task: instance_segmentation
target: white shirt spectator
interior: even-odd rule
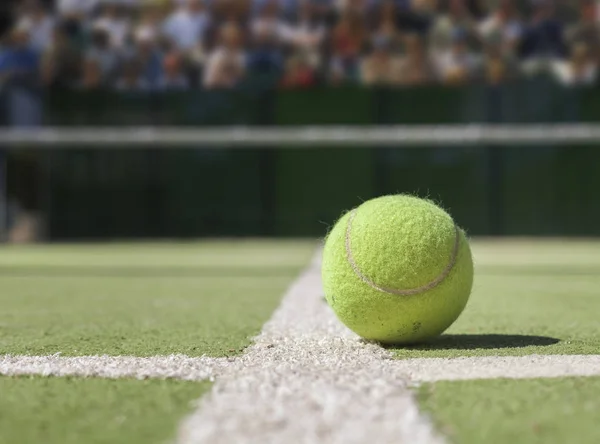
[[[48,48],[52,41],[55,24],[54,20],[51,16],[46,16],[40,21],[34,24],[31,30],[31,43],[34,49],[42,51]]]
[[[200,44],[209,25],[210,21],[208,14],[200,10],[193,11],[189,6],[180,8],[168,17],[163,26],[163,33],[173,41],[179,49],[186,50],[190,50]],[[195,2],[199,2],[199,0],[190,0],[190,3]]]
[[[27,30],[30,36],[30,44],[33,49],[41,53],[49,47],[52,41],[55,23],[53,18],[48,15],[44,15],[44,16],[36,18],[29,16],[25,16],[17,25]]]

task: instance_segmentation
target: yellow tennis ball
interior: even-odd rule
[[[348,327],[363,338],[384,343],[408,344],[420,342],[440,334],[458,318],[468,301],[473,281],[473,265],[470,248],[464,232],[456,224],[448,213],[430,201],[407,195],[390,195],[369,200],[341,217],[326,238],[323,255],[322,276],[326,300],[341,321]]]

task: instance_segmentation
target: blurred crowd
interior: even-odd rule
[[[184,90],[188,88],[228,88],[236,86],[252,73],[271,74],[282,88],[309,87],[316,84],[419,85],[432,83],[461,84],[468,82],[500,83],[524,76],[548,74],[563,84],[590,84],[596,81],[600,42],[600,6],[593,0],[197,0],[20,0],[13,6],[14,21],[0,45],[0,82],[15,81],[39,82],[43,86],[78,88],[112,88],[120,90]]]

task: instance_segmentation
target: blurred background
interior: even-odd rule
[[[600,118],[600,93],[597,76],[600,53],[600,2],[591,0],[2,0],[0,7],[0,126],[0,234],[8,242],[256,236],[322,236],[342,211],[378,194],[408,192],[436,199],[474,236],[600,236],[600,140],[577,137],[526,144],[508,137],[501,143],[459,145],[453,130],[446,146],[442,137],[416,146],[399,131],[396,144],[346,140],[292,147],[284,141],[264,146],[207,142],[201,130],[218,128],[226,140],[230,127],[258,127],[266,132],[301,126],[307,131],[338,125],[371,128],[394,125],[428,128],[439,125],[466,133],[473,124],[512,125],[542,129],[560,125],[595,124]],[[172,131],[198,129],[196,140],[183,146],[176,137],[161,144],[113,140],[108,143],[63,143],[71,132],[83,128],[88,139],[103,132],[150,127]],[[35,132],[50,127],[57,137],[50,143],[31,138],[16,144],[9,131]]]

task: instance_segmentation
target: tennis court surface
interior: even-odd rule
[[[508,443],[600,443],[600,241],[489,240],[474,239],[472,245],[476,267],[474,291],[463,315],[443,336],[417,347],[383,347],[360,340],[337,321],[322,297],[319,241],[232,240],[191,243],[159,243],[4,246],[0,254],[0,443],[270,443]]]

